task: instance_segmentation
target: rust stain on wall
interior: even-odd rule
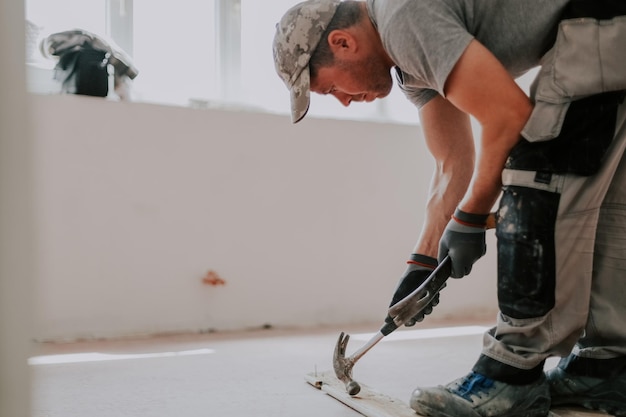
[[[215,271],[211,270],[209,270],[202,280],[202,283],[206,285],[217,286],[222,286],[226,284],[226,281],[219,276]]]

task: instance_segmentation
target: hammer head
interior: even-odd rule
[[[345,356],[347,346],[350,336],[342,332],[339,336],[335,349],[333,359],[333,365],[336,377],[346,385],[346,390],[350,396],[357,395],[361,388],[357,382],[352,379],[352,371],[355,361],[351,358]]]

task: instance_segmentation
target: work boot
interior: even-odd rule
[[[626,372],[622,372],[621,374],[614,377],[602,378],[587,376],[581,376],[569,373],[559,367],[546,371],[547,380],[549,385],[552,404],[554,406],[561,406],[572,405],[581,406],[588,409],[603,411],[616,416],[626,416]]]
[[[536,382],[525,385],[513,385],[491,379],[472,371],[466,376],[454,381],[447,385],[430,388],[418,388],[413,392],[410,403],[411,407],[420,415],[431,417],[544,417],[548,415],[550,406],[549,387],[543,374]]]

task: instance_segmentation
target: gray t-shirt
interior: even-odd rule
[[[475,38],[494,54],[515,79],[537,65],[541,57],[555,41],[556,29],[562,10],[569,0],[366,0],[370,18],[379,32],[385,49],[395,63],[398,84],[410,100],[420,108],[438,93],[443,96],[444,85],[449,74],[471,40]]]

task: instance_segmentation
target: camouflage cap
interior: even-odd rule
[[[322,35],[330,23],[341,0],[308,0],[291,7],[276,25],[276,32],[273,43],[273,54],[277,73],[284,82],[291,93],[291,114],[293,123],[300,121],[307,113],[310,102],[310,80],[309,63],[311,56],[320,42]]]

